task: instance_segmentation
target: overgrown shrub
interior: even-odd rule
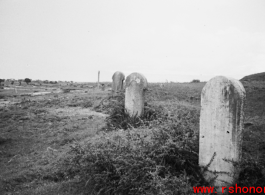
[[[77,144],[72,147],[71,156],[67,161],[67,169],[65,177],[70,178],[79,178],[79,183],[82,187],[83,191],[87,191],[87,193],[111,194],[190,194],[193,190],[192,186],[201,185],[205,183],[201,175],[200,168],[198,165],[198,153],[193,149],[199,147],[195,143],[197,139],[197,135],[191,132],[188,136],[186,131],[176,131],[166,126],[164,129],[136,129],[128,131],[116,131],[101,134],[98,138],[93,140],[84,146]]]
[[[190,82],[193,83],[199,83],[201,81],[197,79],[194,79]]]
[[[264,126],[260,125],[256,125],[248,128],[246,128],[244,136],[242,154],[243,152],[242,159],[242,160],[240,164],[240,169],[241,171],[239,177],[238,185],[243,187],[248,186],[256,187],[265,185],[265,142],[263,138],[264,138],[265,134],[264,130]]]
[[[141,117],[129,117],[124,110],[124,101],[117,101],[115,105],[112,104],[112,110],[110,116],[107,120],[109,129],[121,129],[114,131],[101,131],[98,136],[94,137],[86,145],[77,144],[73,145],[65,164],[63,172],[65,178],[78,178],[79,189],[88,194],[92,193],[99,194],[157,194],[161,195],[166,194],[192,194],[193,190],[192,186],[207,185],[202,176],[201,169],[198,165],[198,129],[193,125],[186,125],[191,121],[198,124],[198,112],[179,112],[181,116],[175,118],[171,118],[164,115],[160,108],[153,106],[145,106],[145,114]]]
[[[27,78],[25,78],[24,81],[25,82],[28,84],[31,82],[31,79]]]
[[[110,116],[106,118],[107,124],[107,129],[110,130],[117,129],[121,129],[136,128],[142,126],[147,126],[151,125],[151,122],[155,120],[158,121],[162,121],[163,117],[165,117],[163,113],[163,108],[161,107],[145,104],[144,109],[144,114],[140,117],[136,115],[131,117],[127,111],[126,112],[125,105],[124,94],[119,95],[121,96],[116,96],[113,98],[117,99],[110,104],[109,105],[109,114]]]

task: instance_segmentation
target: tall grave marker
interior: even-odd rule
[[[144,110],[144,95],[145,91],[147,88],[147,80],[142,74],[138,73],[133,73],[128,76],[127,77],[125,81],[126,88],[125,91],[125,108],[131,116],[136,116],[134,115],[140,116],[143,114]]]
[[[234,79],[221,76],[218,76],[211,79],[204,87],[202,91],[201,98],[200,130],[199,145],[199,165],[204,167],[210,165],[204,175],[205,179],[209,181],[215,177],[214,185],[218,187],[217,191],[221,191],[223,187],[227,187],[226,190],[228,190],[228,187],[234,185],[238,178],[239,174],[238,168],[234,162],[240,162],[242,150],[243,126],[244,111],[243,113],[245,98],[245,90],[242,84],[238,81]]]
[[[118,71],[114,73],[112,77],[112,92],[115,94],[121,91],[122,91],[123,87],[123,82],[125,78],[125,75],[121,72]]]

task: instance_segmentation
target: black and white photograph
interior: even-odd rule
[[[265,0],[137,0],[0,0],[0,195],[142,195],[247,194],[265,194]]]

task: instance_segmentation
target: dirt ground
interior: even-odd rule
[[[99,89],[85,89],[71,90],[67,93],[63,93],[59,88],[54,88],[48,87],[36,90],[31,86],[21,89],[17,87],[17,91],[8,88],[1,90],[0,95],[1,96],[0,103],[0,194],[20,194],[27,189],[34,188],[39,185],[34,181],[41,179],[49,181],[49,176],[45,172],[51,168],[65,153],[69,144],[91,137],[96,134],[98,130],[104,126],[104,119],[108,115],[92,110],[102,99],[108,95],[109,91]]]

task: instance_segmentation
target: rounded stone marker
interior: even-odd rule
[[[118,71],[114,73],[112,77],[113,82],[112,83],[112,91],[113,93],[117,93],[121,91],[122,91],[123,87],[123,82],[125,78],[125,75],[121,72]]]
[[[131,116],[140,116],[143,114],[144,110],[144,95],[145,91],[147,88],[147,80],[142,74],[138,73],[133,73],[128,76],[127,77],[125,81],[125,108]]]
[[[242,84],[238,81],[234,79],[222,76],[218,76],[211,79],[204,87],[202,91],[201,98],[200,128],[199,147],[199,166],[209,166],[204,175],[205,179],[209,181],[213,178],[218,177],[214,180],[214,184],[217,188],[217,192],[221,192],[223,187],[227,187],[224,192],[228,190],[228,187],[235,184],[239,175],[239,171],[233,162],[240,162],[242,150],[243,126],[244,113],[243,111],[245,100],[245,90]]]

